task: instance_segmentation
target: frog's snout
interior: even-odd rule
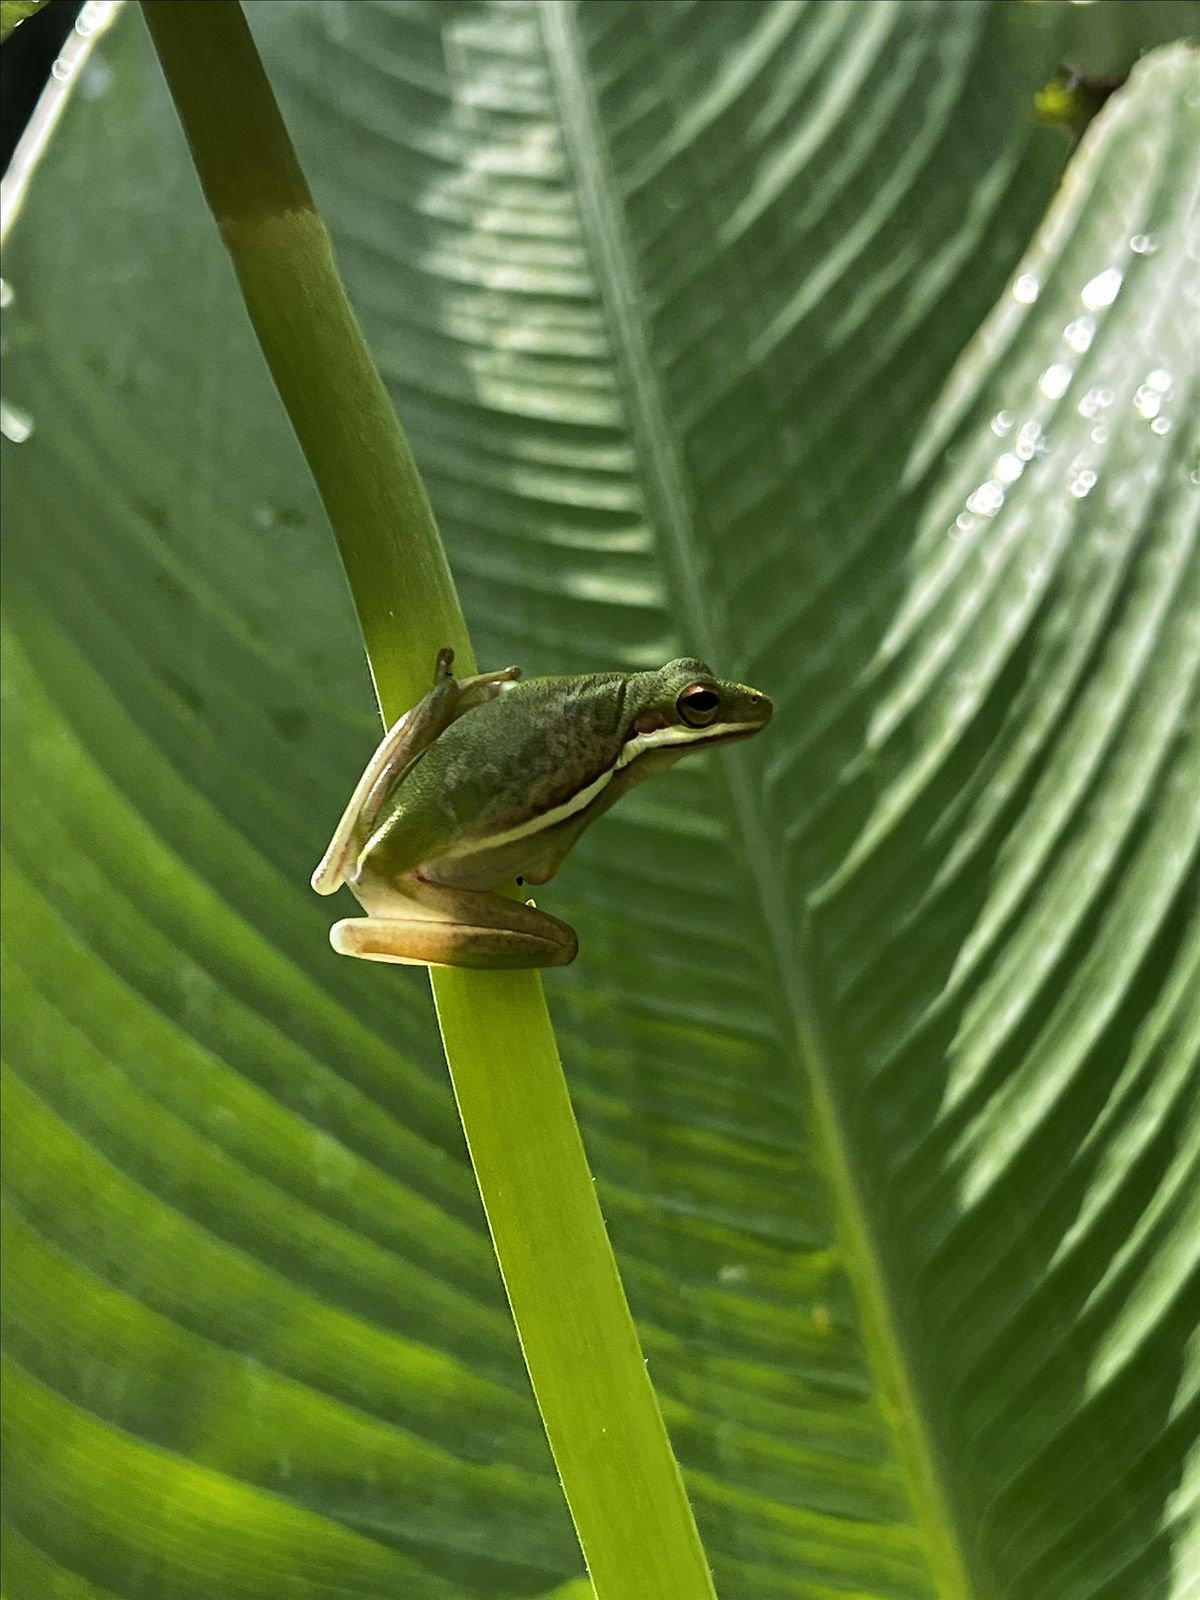
[[[746,702],[751,721],[757,726],[764,726],[772,717],[775,708],[769,697],[759,691],[749,690],[747,694]]]

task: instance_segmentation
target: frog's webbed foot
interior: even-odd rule
[[[371,915],[337,922],[330,931],[330,942],[339,953],[366,959],[401,964],[496,969],[517,969],[569,964],[577,956],[578,938],[568,925],[534,907],[487,892],[461,890],[415,882],[409,895],[392,890],[369,895]]]
[[[386,797],[402,773],[459,716],[501,692],[521,675],[518,666],[456,680],[451,671],[455,654],[449,646],[441,648],[436,659],[433,687],[420,702],[404,715],[387,731],[359,780],[325,852],[311,879],[312,888],[321,895],[333,894],[345,881],[363,841],[369,836]]]

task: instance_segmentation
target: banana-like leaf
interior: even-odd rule
[[[19,25],[41,10],[47,0],[0,0],[0,42],[6,41]]]
[[[584,838],[544,902],[580,928],[582,958],[546,982],[578,1108],[645,1346],[724,1600],[1180,1600],[1196,1594],[1200,770],[1198,766],[1197,63],[1182,45],[1146,57],[1073,154],[1029,109],[1057,57],[1053,6],[443,4],[259,5],[250,12],[369,336],[428,478],[482,663],[546,672],[645,666],[686,650],[771,692],[780,710],[762,739],[647,784]],[[307,879],[377,730],[336,553],[252,338],[138,17],[129,12],[97,47],[27,198],[5,265],[6,720],[7,1594],[11,1600],[454,1600],[581,1595],[579,1560],[505,1309],[419,975],[336,958]]]

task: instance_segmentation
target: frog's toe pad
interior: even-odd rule
[[[353,918],[340,921],[331,926],[329,937],[332,948],[339,954],[364,959],[400,964],[427,965],[428,961],[423,956],[406,954],[392,937],[395,931],[388,923],[366,918]]]

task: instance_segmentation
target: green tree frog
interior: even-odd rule
[[[539,885],[551,879],[584,829],[631,787],[693,751],[749,737],[766,725],[774,710],[766,696],[741,684],[719,681],[701,661],[680,658],[655,671],[521,679],[519,667],[460,679],[452,675],[453,652],[439,651],[432,690],[388,730],[356,787],[328,848],[312,878],[312,888],[325,896],[348,884],[367,916],[337,921],[329,933],[333,948],[344,955],[403,964],[514,968],[569,964],[578,952],[575,930],[547,913],[498,891],[512,882]]]

